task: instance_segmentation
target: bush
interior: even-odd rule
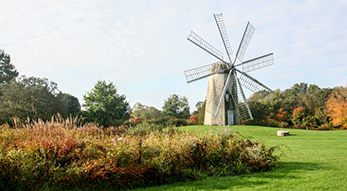
[[[274,127],[279,127],[280,125],[281,124],[277,121],[272,119],[273,120],[269,120],[267,126]]]
[[[149,124],[165,125],[167,124],[167,123],[171,118],[168,116],[164,116],[166,117],[161,117],[157,119],[154,119],[146,121],[145,122]]]
[[[297,129],[306,129],[306,125],[305,124],[300,122],[301,123],[299,123],[294,127]]]
[[[281,122],[279,125],[279,127],[284,128],[289,128],[290,127],[288,123],[286,122]]]
[[[131,117],[131,118],[123,123],[123,125],[131,126],[135,126],[144,122],[145,120],[144,118],[140,117]]]
[[[186,126],[188,125],[188,121],[185,119],[180,119],[167,116],[156,119],[148,120],[143,121],[143,123],[148,124],[152,124],[161,125],[167,127],[174,126],[178,127],[182,126]]]
[[[125,132],[124,134],[127,136],[127,135],[136,136],[142,136],[150,134],[151,132],[155,132],[156,131],[161,132],[163,130],[163,126],[161,125],[153,124],[149,124],[144,123],[137,125],[133,127],[128,128]]]
[[[319,126],[317,130],[333,130],[334,128],[333,124],[331,123],[324,123],[326,124],[321,124],[323,125]]]
[[[188,123],[187,120],[183,119],[171,119],[168,121],[168,125],[171,126],[179,127],[182,126],[187,126]]]
[[[312,128],[319,126],[317,124],[316,118],[313,116],[308,116],[304,118],[303,119],[303,123],[305,127],[309,128],[313,127]]]
[[[44,123],[40,121],[22,126],[18,125],[15,130],[5,126],[0,129],[0,185],[11,190],[30,189],[34,190],[43,189],[60,190],[73,189],[117,189],[150,186],[179,181],[196,180],[210,176],[217,176],[271,170],[279,156],[273,154],[277,147],[266,148],[263,143],[246,140],[238,133],[230,129],[224,128],[204,134],[197,134],[178,131],[174,128],[167,128],[154,124],[141,124],[134,127],[123,126],[119,127],[100,128],[91,123],[79,128],[64,125],[67,123],[53,121]]]

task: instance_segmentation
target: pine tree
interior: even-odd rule
[[[12,79],[17,77],[18,75],[18,74],[17,70],[16,70],[14,65],[12,64],[11,63],[10,55],[6,54],[3,50],[0,50],[0,84],[7,83]]]

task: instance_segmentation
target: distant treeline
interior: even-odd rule
[[[280,127],[311,128],[327,129],[336,128],[347,128],[347,89],[343,87],[325,88],[321,88],[318,86],[313,84],[309,85],[303,82],[299,84],[295,84],[290,88],[283,91],[276,90],[271,100],[267,101],[263,99],[259,99],[257,93],[254,94],[247,100],[255,120],[246,123],[250,125],[260,125]]]
[[[51,120],[52,116],[59,114],[61,118],[73,117],[77,116],[82,117],[84,123],[92,123],[106,127],[110,126],[129,125],[135,125],[139,123],[169,123],[177,126],[191,124],[204,124],[205,107],[206,101],[199,101],[196,105],[197,110],[190,114],[188,98],[174,94],[170,95],[164,102],[162,110],[158,110],[157,108],[137,103],[131,108],[125,96],[118,93],[116,86],[112,82],[98,81],[92,90],[83,95],[84,102],[82,111],[81,106],[77,98],[69,94],[59,91],[57,83],[52,82],[45,78],[29,77],[22,76],[18,77],[19,73],[11,62],[10,55],[6,54],[3,50],[0,50],[0,125],[7,123],[11,125],[16,121],[27,122],[40,119],[44,121]],[[295,84],[290,88],[283,91],[279,90],[275,90],[273,97],[270,101],[259,99],[260,92],[255,93],[247,100],[253,115],[254,120],[247,122],[248,125],[259,125],[279,127],[310,128],[326,129],[339,128],[347,128],[347,88],[343,87],[325,88],[321,88],[316,85],[304,83]]]

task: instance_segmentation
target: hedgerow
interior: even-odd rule
[[[124,126],[120,127],[103,128],[90,124],[79,127],[60,122],[36,122],[24,125],[18,125],[12,128],[3,125],[0,129],[0,186],[6,190],[28,190],[47,189],[54,190],[77,189],[119,189],[151,186],[180,181],[203,179],[208,176],[217,176],[247,173],[271,170],[279,156],[273,154],[277,147],[266,148],[263,143],[250,141],[244,138],[238,133],[230,129],[223,128],[204,134],[198,134],[183,132],[175,128],[161,128],[153,124],[148,126],[146,131],[146,125],[129,128]]]

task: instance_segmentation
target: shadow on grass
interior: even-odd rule
[[[312,171],[322,169],[323,167],[317,163],[307,162],[279,162],[277,167],[271,171],[265,172],[260,172],[251,174],[234,176],[216,177],[211,177],[205,180],[199,181],[185,182],[177,183],[155,187],[150,188],[145,190],[166,190],[175,191],[181,190],[190,191],[197,190],[201,191],[208,190],[235,190],[243,188],[251,189],[258,186],[264,185],[278,181],[280,182],[284,180],[295,179],[300,178],[299,173],[306,171]]]

